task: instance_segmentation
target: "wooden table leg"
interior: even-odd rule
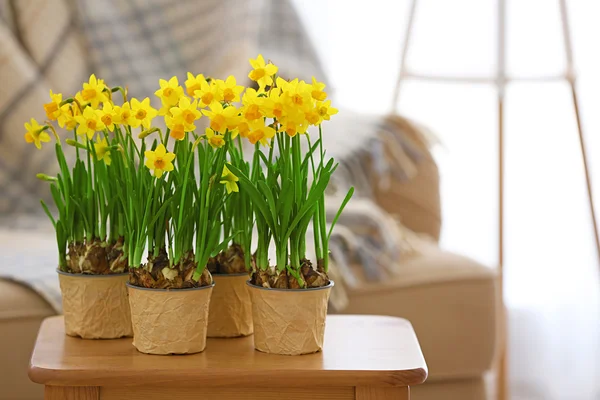
[[[356,400],[410,400],[410,391],[409,387],[394,387],[390,388],[374,387],[356,387],[355,396]]]
[[[91,386],[87,387],[79,387],[57,386],[45,386],[45,400],[99,400],[100,392],[100,388]]]

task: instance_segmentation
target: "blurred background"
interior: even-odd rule
[[[507,85],[505,101],[505,224],[504,294],[509,313],[510,384],[516,399],[600,399],[600,288],[599,269],[571,91],[566,79],[537,82],[512,82]],[[498,0],[417,0],[411,40],[405,62],[407,70],[416,75],[431,75],[471,79],[478,82],[444,82],[407,78],[402,81],[399,101],[392,109],[430,127],[440,140],[433,152],[440,168],[443,218],[440,246],[471,257],[493,268],[498,265],[498,115],[496,78],[498,67]],[[394,102],[394,90],[399,74],[408,18],[412,1],[371,0],[367,8],[360,1],[295,1],[341,102],[356,111],[387,112]],[[507,1],[506,6],[506,73],[509,78],[537,78],[565,76],[567,64],[559,1],[535,0]],[[600,58],[596,39],[600,36],[600,3],[592,0],[567,0],[571,30],[577,86],[596,203],[599,208],[600,184]]]
[[[134,95],[153,97],[158,79],[177,75],[183,84],[185,72],[245,76],[249,68],[246,60],[261,52],[290,76],[324,76],[342,121],[352,114],[358,119],[331,128],[333,141],[344,148],[346,135],[395,113],[434,133],[417,146],[406,145],[412,127],[398,130],[400,147],[432,153],[440,176],[441,230],[439,246],[444,255],[459,254],[467,258],[430,258],[426,264],[399,262],[396,283],[401,293],[418,273],[427,288],[434,274],[445,275],[434,283],[456,281],[452,268],[467,264],[473,281],[485,275],[491,283],[484,294],[472,295],[469,288],[453,288],[443,295],[425,293],[420,299],[434,311],[452,303],[454,313],[436,338],[433,315],[420,311],[417,296],[397,297],[393,312],[353,308],[351,299],[349,310],[406,316],[413,321],[430,367],[429,389],[414,392],[414,399],[493,399],[495,394],[483,397],[478,376],[485,371],[489,393],[496,386],[497,360],[505,342],[508,346],[508,398],[519,400],[600,400],[600,265],[595,242],[572,94],[567,77],[574,71],[595,203],[600,208],[600,57],[597,42],[600,37],[600,2],[593,0],[565,0],[573,53],[573,71],[569,69],[560,0],[284,0],[179,0],[79,0],[1,0],[0,7],[0,215],[0,249],[4,257],[0,276],[27,284],[46,300],[58,293],[55,284],[53,238],[46,233],[37,236],[25,229],[49,229],[45,216],[39,218],[39,198],[47,195],[47,188],[34,180],[35,174],[54,164],[52,152],[31,152],[22,138],[23,122],[33,116],[41,120],[49,88],[73,94],[93,71],[113,85],[128,85]],[[505,5],[505,72],[507,79],[504,100],[504,237],[503,292],[509,337],[505,338],[501,314],[486,319],[471,312],[494,313],[499,264],[499,152],[498,73],[502,70],[499,58],[499,10]],[[13,341],[25,336],[31,347],[42,317],[60,312],[60,305],[49,305],[39,298],[34,318],[25,328],[15,324],[12,314],[0,335],[1,352],[14,351]],[[29,399],[34,390],[23,372],[31,349],[23,345],[24,351],[6,356],[12,363],[0,363],[0,383],[18,383],[7,399]],[[32,295],[0,281],[0,324],[4,323],[2,311],[33,304]],[[469,350],[453,355],[454,344],[480,346],[483,360],[476,371],[458,371]],[[23,276],[23,260],[30,267],[48,265],[48,280],[36,270],[34,286],[31,276]],[[467,323],[484,326],[481,337],[460,328]],[[453,396],[433,395],[436,384],[441,394],[460,386],[461,380],[470,391],[455,390]],[[20,214],[36,214],[32,222],[14,223]],[[13,230],[24,227],[26,240],[17,240]],[[424,233],[408,222],[405,232]],[[411,45],[402,53],[409,31]],[[13,372],[17,363],[23,363],[23,371]],[[383,219],[392,220],[393,216],[382,211]],[[457,365],[443,363],[453,357]],[[29,308],[24,318],[32,318]]]

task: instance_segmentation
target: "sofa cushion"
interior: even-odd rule
[[[397,316],[410,320],[415,329],[429,368],[428,382],[450,379],[472,378],[483,374],[491,365],[497,344],[497,279],[494,271],[471,260],[430,246],[426,253],[402,261],[395,277],[380,283],[366,283],[347,289],[350,304],[341,312],[349,314],[373,314]]]

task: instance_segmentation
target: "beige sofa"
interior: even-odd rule
[[[495,271],[466,258],[440,250],[434,240],[425,246],[420,255],[402,258],[398,275],[392,281],[381,283],[368,283],[346,288],[350,303],[343,313],[392,315],[410,319],[417,333],[429,368],[429,377],[426,383],[412,389],[412,398],[416,400],[481,400],[488,399],[483,376],[491,367],[497,343],[497,284]],[[0,399],[20,400],[25,399],[42,399],[42,387],[29,382],[27,376],[28,361],[39,325],[44,318],[54,314],[53,309],[34,292],[18,284],[0,279],[0,388]],[[375,198],[386,211],[400,216],[404,224],[416,232],[424,233],[437,240],[440,230],[440,217],[438,176],[437,167],[429,155],[419,164],[417,176],[409,182],[395,182],[385,190],[374,187]],[[12,243],[21,243],[25,246],[35,242],[47,247],[52,246],[51,234],[11,233]],[[407,134],[414,134],[416,143],[421,139],[403,119],[394,119],[395,123]]]

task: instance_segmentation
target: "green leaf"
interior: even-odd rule
[[[332,222],[329,231],[327,235],[327,241],[329,241],[331,235],[334,227],[336,224],[344,209],[350,200],[353,195],[354,191],[354,187],[351,187],[345,197]]]

